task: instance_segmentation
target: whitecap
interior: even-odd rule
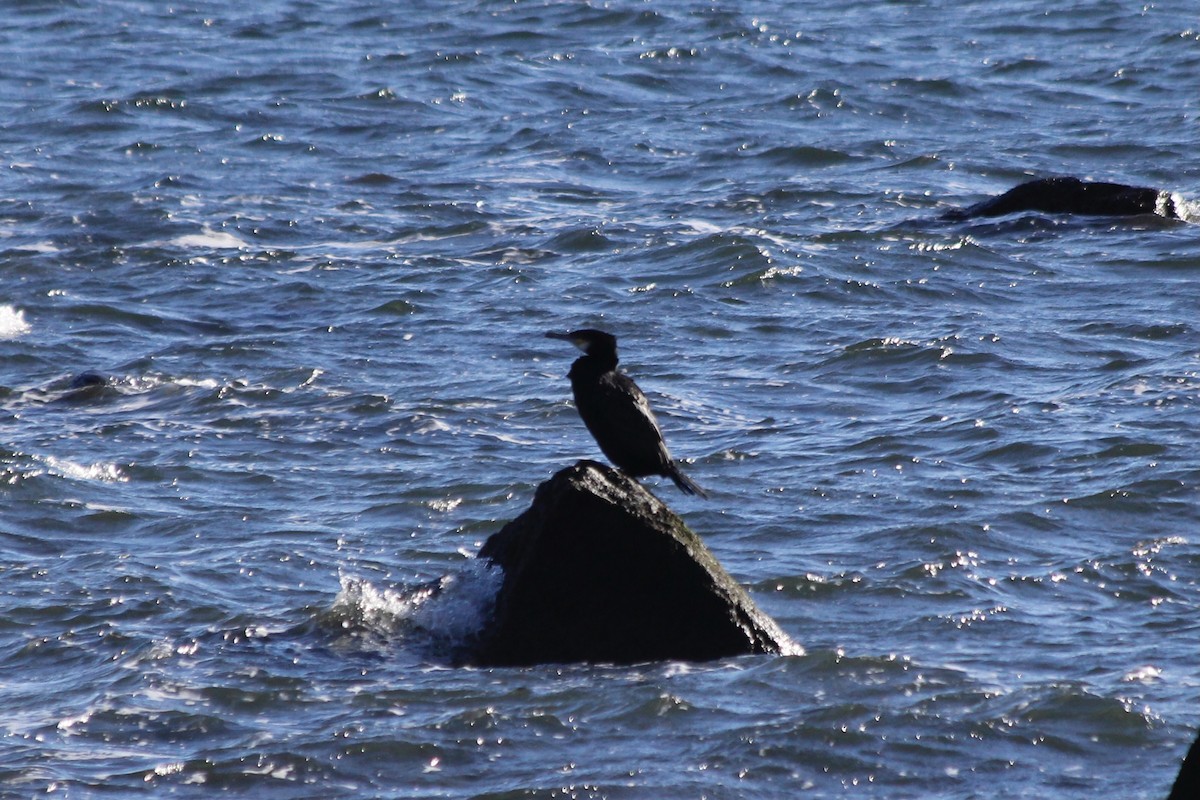
[[[0,305],[0,340],[16,339],[30,331],[31,327],[26,321],[23,311],[8,305]]]
[[[200,233],[183,235],[169,240],[168,244],[183,248],[206,249],[239,249],[248,247],[248,243],[228,231],[217,231],[205,226]]]
[[[381,589],[365,579],[343,575],[340,579],[341,588],[334,600],[330,610],[333,616],[339,620],[343,628],[362,628],[386,635],[396,632],[406,620],[410,619],[417,608],[432,596],[435,587],[423,587],[417,590],[399,590],[388,588]]]
[[[19,249],[24,252],[42,254],[52,254],[60,252],[60,248],[50,241],[42,241],[21,245]]]
[[[1172,193],[1168,195],[1164,194],[1173,206],[1177,216],[1186,222],[1195,223],[1200,222],[1200,202],[1190,200],[1178,194]],[[1167,203],[1160,197],[1159,203],[1156,209],[1156,213],[1162,214]]]
[[[83,725],[90,721],[93,711],[90,709],[76,715],[65,717],[59,720],[56,727],[59,731],[66,733],[76,726]]]
[[[464,563],[456,572],[441,578],[441,592],[429,602],[418,607],[413,618],[415,625],[447,643],[454,645],[460,644],[479,633],[491,615],[495,600],[503,581],[503,571],[486,560],[474,558]]]
[[[1149,683],[1160,679],[1162,674],[1162,670],[1152,665],[1143,665],[1132,670],[1125,674],[1122,679],[1125,682],[1134,682]]]
[[[71,479],[78,480],[98,481],[108,483],[128,482],[128,478],[116,464],[100,462],[92,464],[81,464],[65,459],[60,459],[53,456],[35,456],[35,460],[44,463],[51,474]]]
[[[364,579],[343,575],[340,579],[341,587],[328,614],[343,630],[364,632],[387,638],[402,636],[414,644],[427,646],[436,651],[454,651],[464,646],[480,632],[490,615],[503,578],[503,572],[484,561],[471,559],[455,572],[434,581],[413,587],[381,588]]]
[[[760,276],[760,281],[766,282],[781,278],[798,277],[804,272],[804,268],[798,265],[789,267],[770,267]]]

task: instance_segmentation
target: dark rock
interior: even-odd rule
[[[529,509],[487,540],[479,554],[505,571],[492,617],[470,662],[486,666],[573,662],[634,663],[662,660],[705,660],[748,654],[786,654],[803,652],[746,594],[682,520],[632,478],[599,463],[583,460],[541,484]]]
[[[89,370],[73,375],[58,394],[49,398],[49,402],[64,403],[84,403],[96,400],[103,397],[109,389],[109,379],[101,373]],[[57,381],[46,389],[48,393],[58,391],[63,385],[62,381]]]
[[[1086,181],[1072,177],[1057,177],[1036,180],[1021,184],[1000,195],[980,202],[966,208],[946,212],[942,218],[949,220],[962,220],[980,217],[995,217],[1023,211],[1032,211],[1053,214],[1073,214],[1113,216],[1156,215],[1178,220],[1179,214],[1169,193],[1157,189],[1113,183]]]
[[[1200,735],[1191,746],[1182,764],[1170,794],[1167,800],[1194,800],[1200,796]]]
[[[89,370],[76,375],[70,380],[69,389],[82,389],[90,387],[101,386],[107,385],[107,378],[102,374],[98,372]]]

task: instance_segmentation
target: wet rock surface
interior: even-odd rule
[[[706,660],[748,654],[786,654],[803,652],[771,618],[758,609],[743,588],[726,572],[696,534],[661,501],[625,474],[596,462],[584,461],[561,471],[540,486],[529,509],[488,539],[478,555],[504,570],[504,581],[496,599],[494,615],[469,661],[479,665],[525,665],[568,662],[635,663],[661,660]]]

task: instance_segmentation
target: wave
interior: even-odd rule
[[[330,608],[319,616],[321,626],[353,639],[383,642],[389,647],[397,641],[435,659],[453,658],[464,650],[481,631],[489,616],[503,577],[502,571],[484,560],[471,559],[456,571],[433,581],[406,587],[380,587],[365,579],[344,575],[340,579],[341,587]]]
[[[25,318],[24,311],[9,305],[0,305],[0,340],[16,339],[30,332],[31,327]]]

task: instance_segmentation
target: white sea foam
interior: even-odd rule
[[[1142,665],[1128,672],[1123,676],[1122,680],[1126,682],[1133,682],[1150,683],[1159,680],[1162,674],[1162,670],[1152,665]]]
[[[19,250],[29,253],[51,254],[60,252],[60,248],[56,246],[53,242],[47,241],[43,241],[20,245]]]
[[[451,643],[458,643],[478,633],[490,615],[498,592],[503,581],[503,571],[485,560],[471,559],[455,572],[443,578],[441,582],[442,590],[432,601],[419,607],[413,621],[420,627]]]
[[[340,579],[341,588],[334,601],[331,610],[342,622],[343,627],[361,627],[382,634],[389,634],[398,630],[403,623],[411,618],[417,607],[428,600],[433,592],[405,591],[388,588],[380,589],[365,579],[343,575]]]
[[[1190,200],[1178,194],[1172,193],[1169,198],[1174,207],[1176,213],[1180,219],[1192,223],[1196,223],[1200,222],[1200,202]],[[1160,205],[1164,204],[1161,199]],[[1162,209],[1158,209],[1160,214]]]
[[[487,566],[486,562],[473,559],[456,571],[435,582],[414,588],[380,588],[363,578],[341,576],[341,588],[332,605],[331,612],[346,630],[355,628],[379,635],[389,637],[419,630],[434,647],[456,647],[467,641],[480,630],[490,613],[503,576],[501,570]]]
[[[0,340],[15,339],[31,331],[30,325],[26,322],[24,312],[10,305],[0,305]]]
[[[127,482],[128,478],[116,464],[100,462],[92,464],[82,464],[65,459],[57,458],[53,456],[36,456],[35,460],[45,464],[48,472],[57,476],[77,480],[98,481],[108,483],[118,483]]]
[[[200,233],[183,235],[170,240],[169,244],[179,247],[201,249],[240,249],[248,246],[247,242],[231,233],[226,231],[217,231],[205,226]]]

